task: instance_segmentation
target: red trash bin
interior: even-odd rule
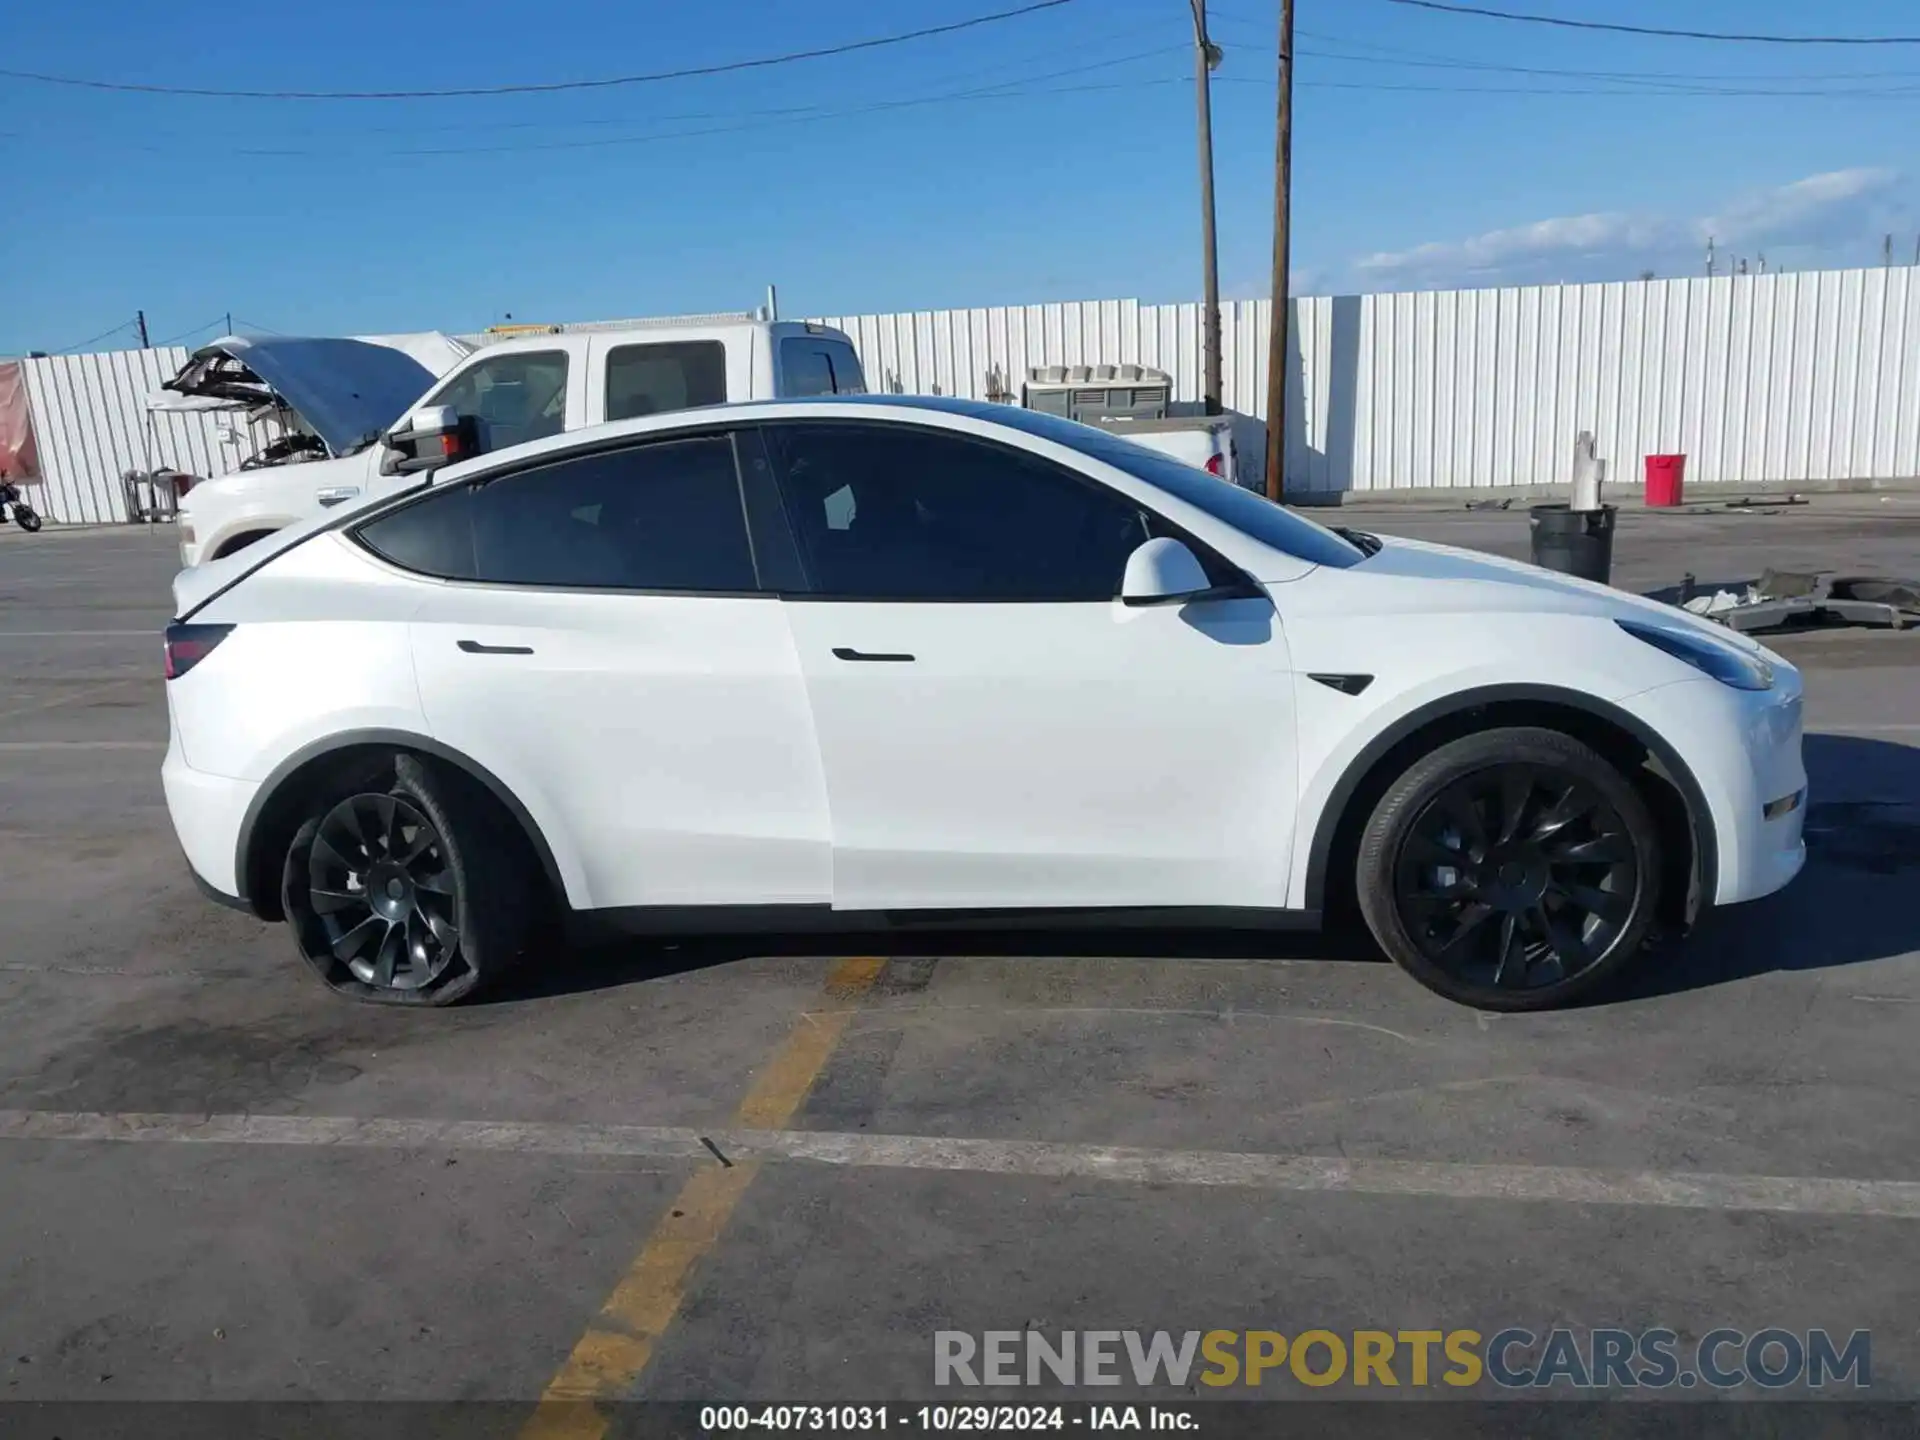
[[[1645,505],[1650,508],[1666,508],[1680,505],[1682,501],[1686,457],[1683,453],[1662,455],[1650,455],[1645,458]]]

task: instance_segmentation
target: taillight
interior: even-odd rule
[[[1217,477],[1224,477],[1225,459],[1223,454],[1217,452],[1210,456],[1206,463],[1205,468],[1209,473]]]
[[[165,675],[168,680],[180,678],[210,653],[233,629],[233,625],[217,624],[192,624],[176,622],[169,625],[165,632]]]

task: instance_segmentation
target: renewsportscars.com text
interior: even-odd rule
[[[1862,1390],[1871,1384],[1871,1335],[1860,1329],[1837,1341],[1828,1331],[1716,1329],[1688,1342],[1672,1329],[1556,1328],[1540,1331],[1511,1327],[1486,1334],[1477,1330],[1232,1331],[940,1331],[934,1335],[934,1378],[936,1386],[1031,1386],[1242,1387],[1284,1386],[1472,1387],[1486,1382],[1507,1389],[1604,1389],[1845,1387]]]

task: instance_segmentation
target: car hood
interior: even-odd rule
[[[162,389],[215,404],[260,405],[285,402],[336,457],[356,451],[397,419],[435,383],[436,375],[412,355],[390,345],[343,338],[228,336],[198,349]]]
[[[1757,641],[1678,608],[1607,586],[1487,553],[1407,538],[1381,536],[1381,550],[1349,570],[1321,572],[1354,579],[1354,585],[1336,585],[1339,595],[1329,599],[1350,614],[1354,608],[1394,612],[1453,613],[1532,612],[1592,615],[1614,619],[1654,621],[1673,628],[1701,631],[1756,653],[1765,651]]]

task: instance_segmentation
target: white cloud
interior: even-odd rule
[[[1457,242],[1430,242],[1405,251],[1377,253],[1355,261],[1355,270],[1380,277],[1446,272],[1470,275],[1495,274],[1516,265],[1548,258],[1613,254],[1655,247],[1669,240],[1668,227],[1657,218],[1618,213],[1599,213],[1549,219],[1518,227],[1492,231]]]
[[[1888,196],[1900,178],[1897,172],[1883,168],[1855,168],[1816,175],[1785,185],[1738,198],[1721,212],[1693,223],[1695,236],[1732,244],[1816,242],[1839,235],[1871,233],[1863,224]]]
[[[1870,264],[1872,242],[1886,229],[1909,228],[1913,209],[1894,170],[1862,167],[1825,173],[1732,199],[1711,215],[1687,218],[1624,212],[1604,212],[1547,219],[1452,241],[1433,241],[1402,250],[1373,253],[1354,260],[1349,268],[1362,286],[1485,285],[1629,278],[1648,268],[1662,274],[1695,273],[1711,236],[1723,254],[1774,247],[1778,260],[1831,264],[1837,258]]]

